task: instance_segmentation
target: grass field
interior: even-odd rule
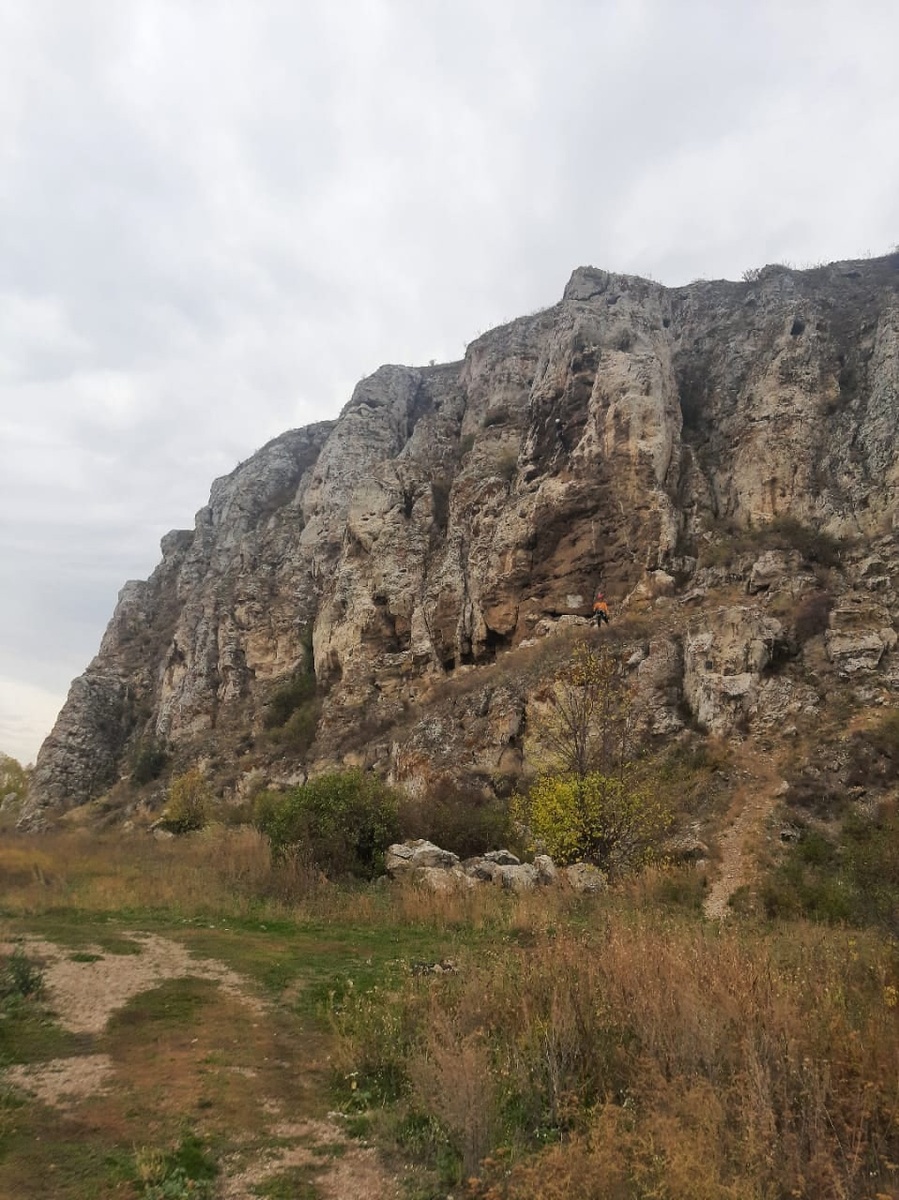
[[[6,946],[0,1001],[0,1198],[269,1198],[435,1197],[755,1200],[899,1197],[899,954],[885,934],[793,922],[704,922],[695,874],[655,872],[589,901],[566,893],[513,896],[489,888],[447,897],[376,884],[343,889],[271,863],[265,843],[249,829],[216,829],[164,843],[145,834],[105,839],[79,832],[0,842],[1,934]]]

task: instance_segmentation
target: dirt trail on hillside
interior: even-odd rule
[[[78,951],[78,962],[72,949],[36,937],[12,944],[0,944],[0,953],[9,954],[18,947],[42,964],[47,1004],[62,1027],[79,1035],[102,1035],[111,1016],[134,997],[169,980],[187,977],[210,980],[261,1019],[269,1012],[248,981],[222,963],[212,959],[193,957],[183,944],[153,934],[136,932],[125,934],[140,947],[140,953],[111,954],[94,945]],[[254,1154],[248,1162],[246,1154],[223,1160],[216,1190],[217,1200],[257,1200],[259,1185],[294,1167],[313,1168],[316,1191],[326,1200],[356,1200],[360,1197],[398,1198],[401,1193],[399,1181],[385,1171],[375,1150],[346,1137],[339,1114],[328,1114],[327,1119],[290,1123],[290,1116],[275,1099],[262,1105],[271,1119],[270,1135],[282,1144]],[[48,1105],[66,1113],[89,1098],[115,1092],[117,1081],[114,1062],[108,1054],[87,1053],[7,1069],[0,1078]]]
[[[730,812],[731,823],[720,838],[721,859],[717,876],[712,882],[703,905],[706,918],[721,920],[730,916],[729,900],[737,890],[753,881],[757,868],[755,849],[776,806],[783,781],[778,765],[772,756],[751,743],[746,743],[735,756],[735,764],[743,779],[737,790]]]

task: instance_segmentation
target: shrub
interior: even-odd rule
[[[490,410],[486,413],[481,426],[486,429],[495,426],[504,424],[508,422],[510,418],[510,414],[508,408],[500,406]]]
[[[284,749],[300,757],[305,756],[315,739],[320,713],[320,703],[316,697],[305,702],[295,709],[283,725],[270,730],[271,740]]]
[[[442,778],[436,781],[424,798],[405,798],[400,801],[399,821],[403,838],[426,838],[464,858],[495,849],[511,847],[516,838],[507,802],[493,797],[486,797],[479,788],[454,783],[451,779]]]
[[[833,600],[829,593],[822,591],[814,591],[803,597],[797,607],[794,619],[794,627],[796,638],[800,644],[804,644],[813,637],[826,631],[830,612],[833,604]]]
[[[899,815],[894,804],[884,804],[873,818],[853,813],[844,822],[839,842],[815,830],[806,831],[774,873],[762,884],[761,895],[764,908],[769,917],[805,916],[828,922],[846,922],[857,926],[878,925],[895,935],[899,932]]]
[[[899,709],[890,709],[869,729],[859,731],[852,737],[847,782],[850,786],[887,786],[899,779]]]
[[[18,802],[24,799],[27,788],[27,772],[17,760],[0,752],[0,803],[9,795],[13,795]]]
[[[518,469],[518,457],[516,449],[508,449],[500,452],[496,457],[494,461],[494,472],[507,482],[511,482],[516,476]]]
[[[873,747],[878,753],[895,761],[899,769],[899,709],[891,709],[882,716],[874,726],[862,735]]]
[[[284,793],[263,792],[256,800],[256,824],[269,840],[274,858],[282,860],[291,856],[305,857],[328,875],[372,878],[383,872],[385,848],[399,836],[397,796],[375,775],[356,770],[326,774]]]
[[[806,771],[790,779],[790,787],[785,799],[789,807],[801,809],[819,819],[827,820],[836,818],[844,812],[849,801],[844,789],[838,786],[827,776]]]
[[[138,786],[143,786],[159,777],[168,763],[168,756],[164,745],[153,739],[148,739],[140,742],[135,748],[132,761],[131,778],[133,783]]]
[[[540,777],[531,788],[527,797],[516,795],[512,802],[513,815],[528,829],[535,848],[542,848],[561,864],[585,859],[607,869],[621,873],[650,861],[657,843],[669,823],[668,815],[661,803],[640,787],[629,771],[613,776],[592,772],[581,778],[574,775]]]
[[[26,956],[21,947],[17,947],[5,960],[0,971],[0,999],[18,998],[37,998],[42,994],[44,985],[42,969]]]
[[[829,567],[836,566],[840,560],[840,544],[838,540],[825,532],[806,525],[795,518],[788,516],[782,516],[776,518],[766,526],[761,527],[759,532],[762,544],[774,548],[798,550],[807,561]]]
[[[163,822],[168,829],[179,834],[195,831],[204,828],[208,821],[212,797],[210,788],[200,769],[193,769],[173,779],[168,794],[168,800],[163,815]]]
[[[284,726],[294,712],[315,697],[316,685],[315,675],[305,671],[299,671],[289,680],[274,690],[269,698],[263,720],[264,727],[270,730]]]
[[[548,928],[525,947],[506,944],[495,954],[476,948],[455,977],[407,977],[402,984],[341,997],[335,1019],[347,1068],[408,1071],[418,1106],[417,1128],[443,1130],[472,1179],[465,1194],[485,1200],[596,1200],[666,1199],[743,1200],[796,1196],[849,1200],[893,1194],[898,1147],[895,1072],[897,995],[894,950],[878,940],[796,927],[772,943],[748,928],[717,930],[714,936],[691,922],[659,921],[658,914],[617,921],[609,912],[578,929]]]
[[[180,1145],[168,1153],[154,1148],[142,1148],[135,1150],[134,1157],[135,1174],[142,1187],[142,1196],[147,1200],[211,1200],[214,1190],[214,1179],[218,1169],[215,1163],[207,1154],[199,1139],[194,1134],[186,1134],[182,1139]]]
[[[604,645],[600,650],[583,643],[576,647],[549,691],[544,709],[529,711],[529,754],[550,771],[582,777],[592,770],[611,776],[620,774],[633,754],[633,718],[632,707],[619,663]]]
[[[431,480],[432,518],[433,525],[441,532],[445,532],[448,524],[449,516],[449,506],[452,483],[451,479],[442,477]]]
[[[794,517],[780,516],[763,525],[741,528],[725,521],[718,521],[712,529],[718,535],[713,542],[702,544],[701,557],[704,564],[716,566],[732,565],[736,558],[765,549],[797,550],[806,561],[825,567],[837,566],[840,560],[840,542],[825,532],[806,525]]]

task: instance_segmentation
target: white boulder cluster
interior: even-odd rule
[[[439,892],[488,884],[516,892],[530,891],[542,886],[565,886],[577,892],[594,893],[605,890],[608,881],[605,873],[590,863],[576,863],[559,869],[548,855],[537,855],[532,863],[522,863],[518,857],[503,848],[461,861],[458,855],[424,839],[417,839],[391,845],[386,852],[386,871],[391,880],[410,881]]]

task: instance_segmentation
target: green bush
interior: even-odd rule
[[[315,676],[309,672],[301,671],[292,676],[290,680],[276,688],[269,698],[263,721],[264,727],[269,730],[282,727],[287,723],[292,714],[315,697],[316,687]]]
[[[384,871],[384,850],[400,836],[397,796],[375,775],[357,770],[325,774],[285,793],[264,792],[256,800],[256,824],[268,839],[276,860],[291,856],[304,857],[331,877],[373,878]]]
[[[873,818],[852,813],[845,821],[839,838],[827,836],[816,830],[807,830],[760,889],[763,906],[769,917],[805,917],[828,922],[844,922],[858,926],[880,926],[895,936],[899,931],[899,815],[894,804],[885,804]]]
[[[465,858],[502,848],[513,848],[517,839],[507,801],[488,796],[476,787],[457,784],[450,779],[439,779],[429,788],[426,796],[414,799],[406,798],[400,802],[399,819],[403,838],[425,838]]]
[[[540,777],[531,787],[527,796],[513,796],[512,816],[530,831],[534,849],[543,849],[561,864],[584,860],[620,873],[651,861],[658,844],[669,823],[669,817],[662,802],[625,770],[616,777],[593,771],[580,778],[573,774]]]
[[[132,761],[131,778],[133,783],[138,786],[143,786],[159,777],[168,763],[168,755],[163,745],[154,739],[149,739],[140,742],[135,748]]]
[[[194,769],[179,776],[173,780],[168,793],[168,800],[163,815],[163,821],[166,827],[176,833],[181,834],[203,829],[208,822],[212,798],[210,787],[200,770]]]
[[[0,968],[0,999],[18,998],[37,998],[42,994],[44,985],[42,969],[26,956],[21,947],[17,947],[5,960]]]
[[[293,711],[286,721],[278,727],[270,729],[269,733],[272,741],[287,751],[301,757],[305,756],[315,739],[320,712],[320,703],[316,697],[306,701]]]
[[[28,773],[17,760],[3,753],[0,753],[0,802],[8,795],[13,794],[18,802],[24,800],[27,787]]]

